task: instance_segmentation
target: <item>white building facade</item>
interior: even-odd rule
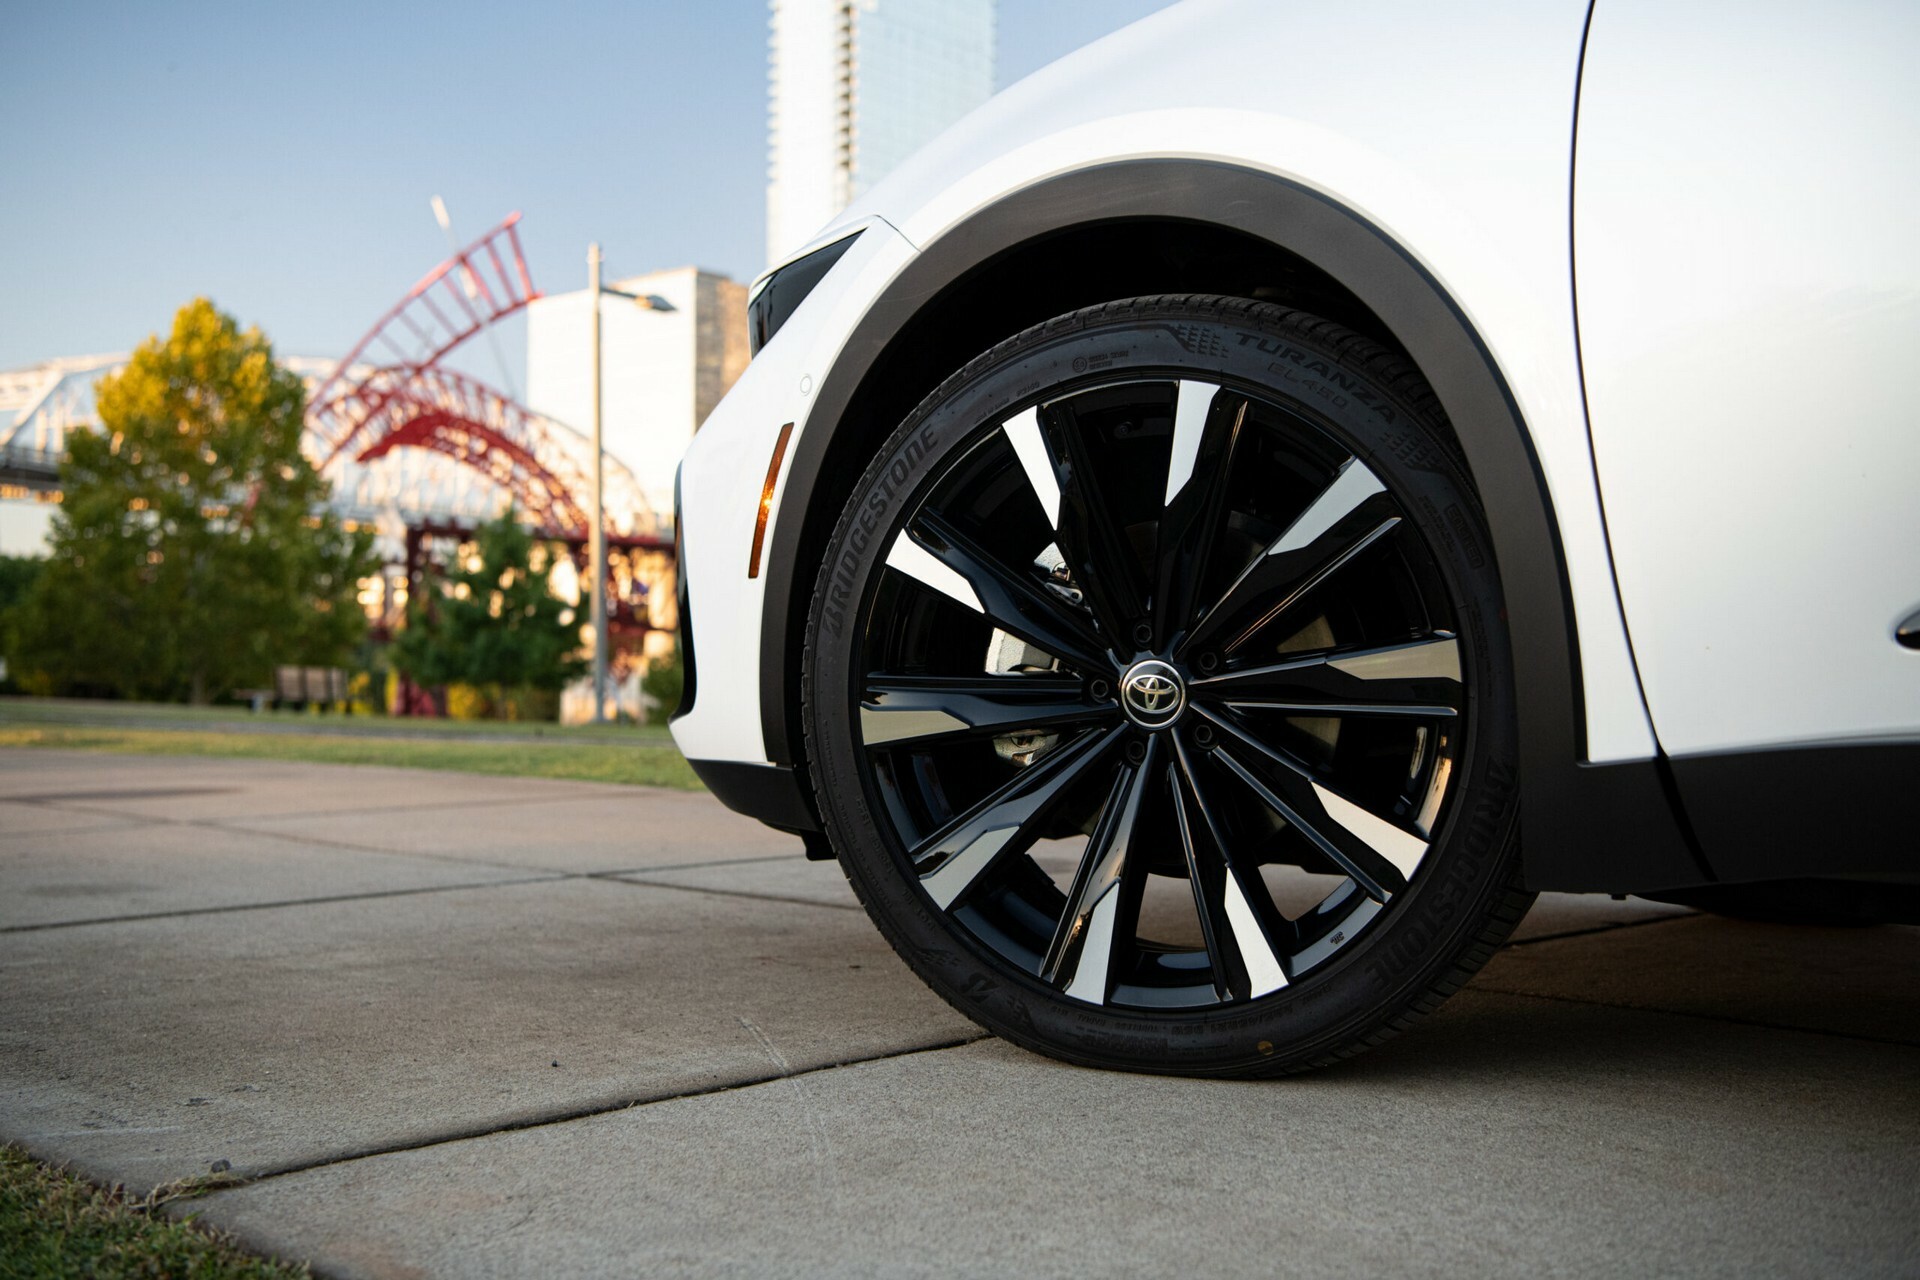
[[[995,0],[771,0],[767,249],[770,264],[799,248],[842,208],[919,147],[992,95],[994,84]]]
[[[610,282],[623,292],[662,299],[672,310],[647,309],[612,294],[601,299],[603,446],[633,472],[653,510],[671,520],[674,471],[694,432],[747,364],[745,286],[726,277],[691,266]],[[533,410],[587,433],[591,428],[591,352],[589,294],[584,290],[539,298],[528,307],[527,405]]]

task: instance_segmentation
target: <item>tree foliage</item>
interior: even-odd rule
[[[660,715],[664,718],[672,716],[680,707],[684,691],[684,664],[680,649],[677,645],[670,654],[654,661],[647,667],[642,677],[642,689],[657,702]]]
[[[45,558],[0,554],[0,618],[4,616],[26,596],[44,568]]]
[[[16,692],[20,688],[18,662],[14,656],[17,649],[17,616],[20,605],[45,567],[44,558],[0,554],[0,656],[7,659],[8,673],[0,678],[0,692]]]
[[[331,664],[343,660],[366,628],[357,600],[358,581],[375,570],[370,532],[348,532],[323,506],[328,486],[299,450],[306,394],[300,377],[276,364],[269,341],[255,328],[244,331],[203,297],[179,310],[167,339],[149,338],[120,373],[103,378],[96,389],[100,431],[71,433],[62,469],[63,503],[51,529],[52,555],[19,610],[17,658],[45,691],[103,691],[205,702],[239,685],[265,682],[276,663]]]
[[[437,589],[409,602],[408,624],[397,638],[391,654],[394,666],[424,686],[469,685],[479,688],[556,690],[584,669],[571,606],[550,594],[547,578],[555,561],[553,549],[516,522],[510,510],[476,531],[472,553],[447,571]]]

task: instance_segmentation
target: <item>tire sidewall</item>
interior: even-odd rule
[[[1465,975],[1454,973],[1482,938],[1492,906],[1513,888],[1517,753],[1511,667],[1497,572],[1464,469],[1402,381],[1378,377],[1353,338],[1325,323],[1265,305],[1191,301],[1109,304],[1030,331],[974,361],[926,399],[889,439],[857,485],[828,548],[808,621],[803,701],[809,768],[829,836],[852,883],[892,945],[933,988],[982,1025],[1033,1049],[1091,1065],[1184,1073],[1271,1073],[1325,1062],[1433,1006]],[[879,820],[854,736],[854,665],[880,568],[900,527],[953,459],[1016,412],[1085,387],[1143,376],[1196,376],[1283,403],[1349,449],[1387,485],[1424,537],[1452,597],[1467,680],[1467,734],[1447,808],[1418,874],[1386,912],[1332,957],[1288,987],[1260,1000],[1192,1013],[1147,1015],[1070,1000],[972,940],[919,890],[903,849]]]

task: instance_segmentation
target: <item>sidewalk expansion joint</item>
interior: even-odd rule
[[[50,930],[330,904],[427,894],[585,881],[607,881],[635,887],[685,889],[689,887],[618,878],[627,875],[730,866],[794,858],[798,855],[772,855],[607,872],[555,872],[534,874],[508,879],[361,892],[259,902],[180,908],[174,910],[0,926],[0,936]],[[835,905],[800,899],[722,890],[692,890],[829,908]],[[493,866],[499,864],[483,863],[474,865]]]
[[[237,824],[232,821],[136,815],[130,817],[111,810],[102,810],[80,805],[40,802],[40,806],[60,811],[112,817],[132,826],[159,825],[217,831],[229,835],[252,836],[293,844],[338,849],[383,856],[391,856],[510,871],[533,871],[527,864],[454,854],[402,849]],[[607,872],[564,872],[572,877],[600,877],[801,858],[800,852],[713,860],[654,867],[625,868]],[[301,816],[336,816],[336,811],[317,811],[311,815],[273,815],[241,820],[264,822]],[[439,804],[417,807],[426,810],[464,807]],[[378,815],[397,811],[384,809],[365,811]]]
[[[471,890],[510,887],[583,879],[588,877],[569,874],[543,874],[514,879],[371,891],[254,903],[244,903],[72,920],[0,926],[0,935],[35,932],[82,927],[287,908]]]
[[[39,838],[61,838],[141,827],[143,823],[139,820],[124,820],[126,821],[107,822],[100,825],[50,831],[42,830],[0,831],[0,840]]]
[[[1776,1022],[1717,1013],[1708,1013],[1685,1010],[1483,985],[1476,980],[1462,990],[1514,998],[1531,999],[1657,1015],[1771,1031],[1795,1033],[1912,1049],[1920,1047],[1920,1042],[1846,1031]]]
[[[222,1188],[228,1190],[380,1156],[416,1151],[509,1133],[548,1127],[674,1101],[708,1097],[790,1080],[797,1080],[828,1071],[961,1048],[992,1038],[991,1033],[980,1032],[943,1041],[830,1062],[797,1070],[777,1070],[758,1075],[677,1092],[649,1094],[501,1123],[476,1125],[393,1144],[348,1149],[308,1161],[292,1162],[249,1173],[238,1187]]]
[[[656,874],[719,867],[728,867],[770,862],[801,861],[802,855],[796,852],[779,854],[746,856],[734,858],[707,860],[652,866],[640,866],[603,871],[583,873],[587,878],[612,878],[648,874]]]
[[[1515,948],[1671,922],[1699,918],[1702,913],[1690,911],[1679,913],[1625,921],[1613,922],[1520,939],[1511,939],[1502,945],[1501,949]]]
[[[634,887],[664,889],[726,897],[739,898],[834,910],[864,912],[864,908],[856,903],[834,903],[788,895],[755,892],[744,889],[731,889],[689,885],[627,877],[652,873],[651,872],[595,873],[587,878],[598,879]]]
[[[338,807],[259,815],[250,821],[272,821],[338,817],[345,813],[372,815],[429,812],[440,810],[463,810],[482,807],[507,807],[526,804],[547,804],[581,801],[583,793],[568,792],[561,794],[523,796],[353,808],[344,810]]]
[[[250,836],[311,847],[332,848],[377,855],[405,857],[470,866],[483,866],[502,870],[523,871],[531,869],[521,864],[448,854],[398,849],[319,836],[295,834],[207,819],[175,818],[160,816],[137,815],[134,820],[139,825],[151,826],[155,825],[216,831],[229,835]],[[42,806],[60,811],[122,817],[118,811],[104,810],[82,805],[48,803]]]

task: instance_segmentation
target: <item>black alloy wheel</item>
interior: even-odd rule
[[[1329,1062],[1382,1039],[1437,1003],[1485,960],[1530,901],[1516,886],[1513,703],[1497,584],[1477,506],[1424,383],[1396,357],[1327,322],[1260,304],[1188,297],[1109,304],[1046,323],[978,358],[925,401],[884,447],[851,498],[815,589],[805,687],[809,762],[828,832],[855,887],[891,943],[936,990],[988,1028],[1042,1052],[1091,1065],[1197,1073],[1270,1074]]]

